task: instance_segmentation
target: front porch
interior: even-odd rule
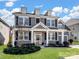
[[[15,35],[14,36],[13,34],[14,38],[12,42],[13,42],[13,46],[16,41],[18,44],[18,45],[23,44],[33,43],[37,45],[41,45],[48,46],[48,44],[52,43],[53,44],[57,43],[55,42],[58,41],[62,44],[64,41],[68,41],[69,37],[69,33],[68,35],[64,35],[66,31],[62,30],[63,31],[57,30],[50,30],[52,31],[46,30],[41,30],[43,29],[39,30],[34,30],[30,31],[22,30],[16,30],[14,31]]]

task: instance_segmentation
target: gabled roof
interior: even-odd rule
[[[67,21],[66,24],[68,26],[74,25],[79,23],[79,19],[71,19]]]
[[[0,18],[0,22],[1,22],[8,27],[10,27],[5,21]]]
[[[63,20],[59,20],[58,23],[59,24],[63,24],[65,27],[65,29],[70,30],[70,29],[65,23]]]
[[[32,27],[31,29],[32,29],[38,28],[43,29],[41,28],[50,29],[41,22],[39,22],[39,23]],[[38,27],[41,26],[43,28]]]

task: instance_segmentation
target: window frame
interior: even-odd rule
[[[46,22],[46,25],[49,27],[55,27],[55,21],[54,19],[48,18]],[[47,22],[48,22],[48,19],[50,24],[49,26]],[[54,25],[52,25],[53,23]]]
[[[19,26],[29,26],[29,17],[25,16],[19,16],[18,18],[18,22]],[[22,22],[24,23],[20,25],[19,22],[19,18],[22,18],[24,20]],[[25,21],[27,17],[28,21],[28,24],[25,25]]]

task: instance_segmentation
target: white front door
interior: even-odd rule
[[[34,41],[36,45],[41,45],[42,43],[42,33],[35,33],[35,40]]]

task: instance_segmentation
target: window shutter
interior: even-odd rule
[[[55,32],[55,40],[57,40],[57,32]]]
[[[46,26],[46,19],[44,19],[44,23]]]
[[[15,16],[15,19],[16,23],[15,21],[16,24],[14,25],[18,25],[18,16]]]
[[[57,19],[55,19],[55,27],[57,27]]]
[[[17,41],[18,39],[18,31],[15,32],[16,38]]]
[[[29,40],[31,40],[31,32],[29,32]]]
[[[31,17],[29,17],[29,25],[31,25]]]

